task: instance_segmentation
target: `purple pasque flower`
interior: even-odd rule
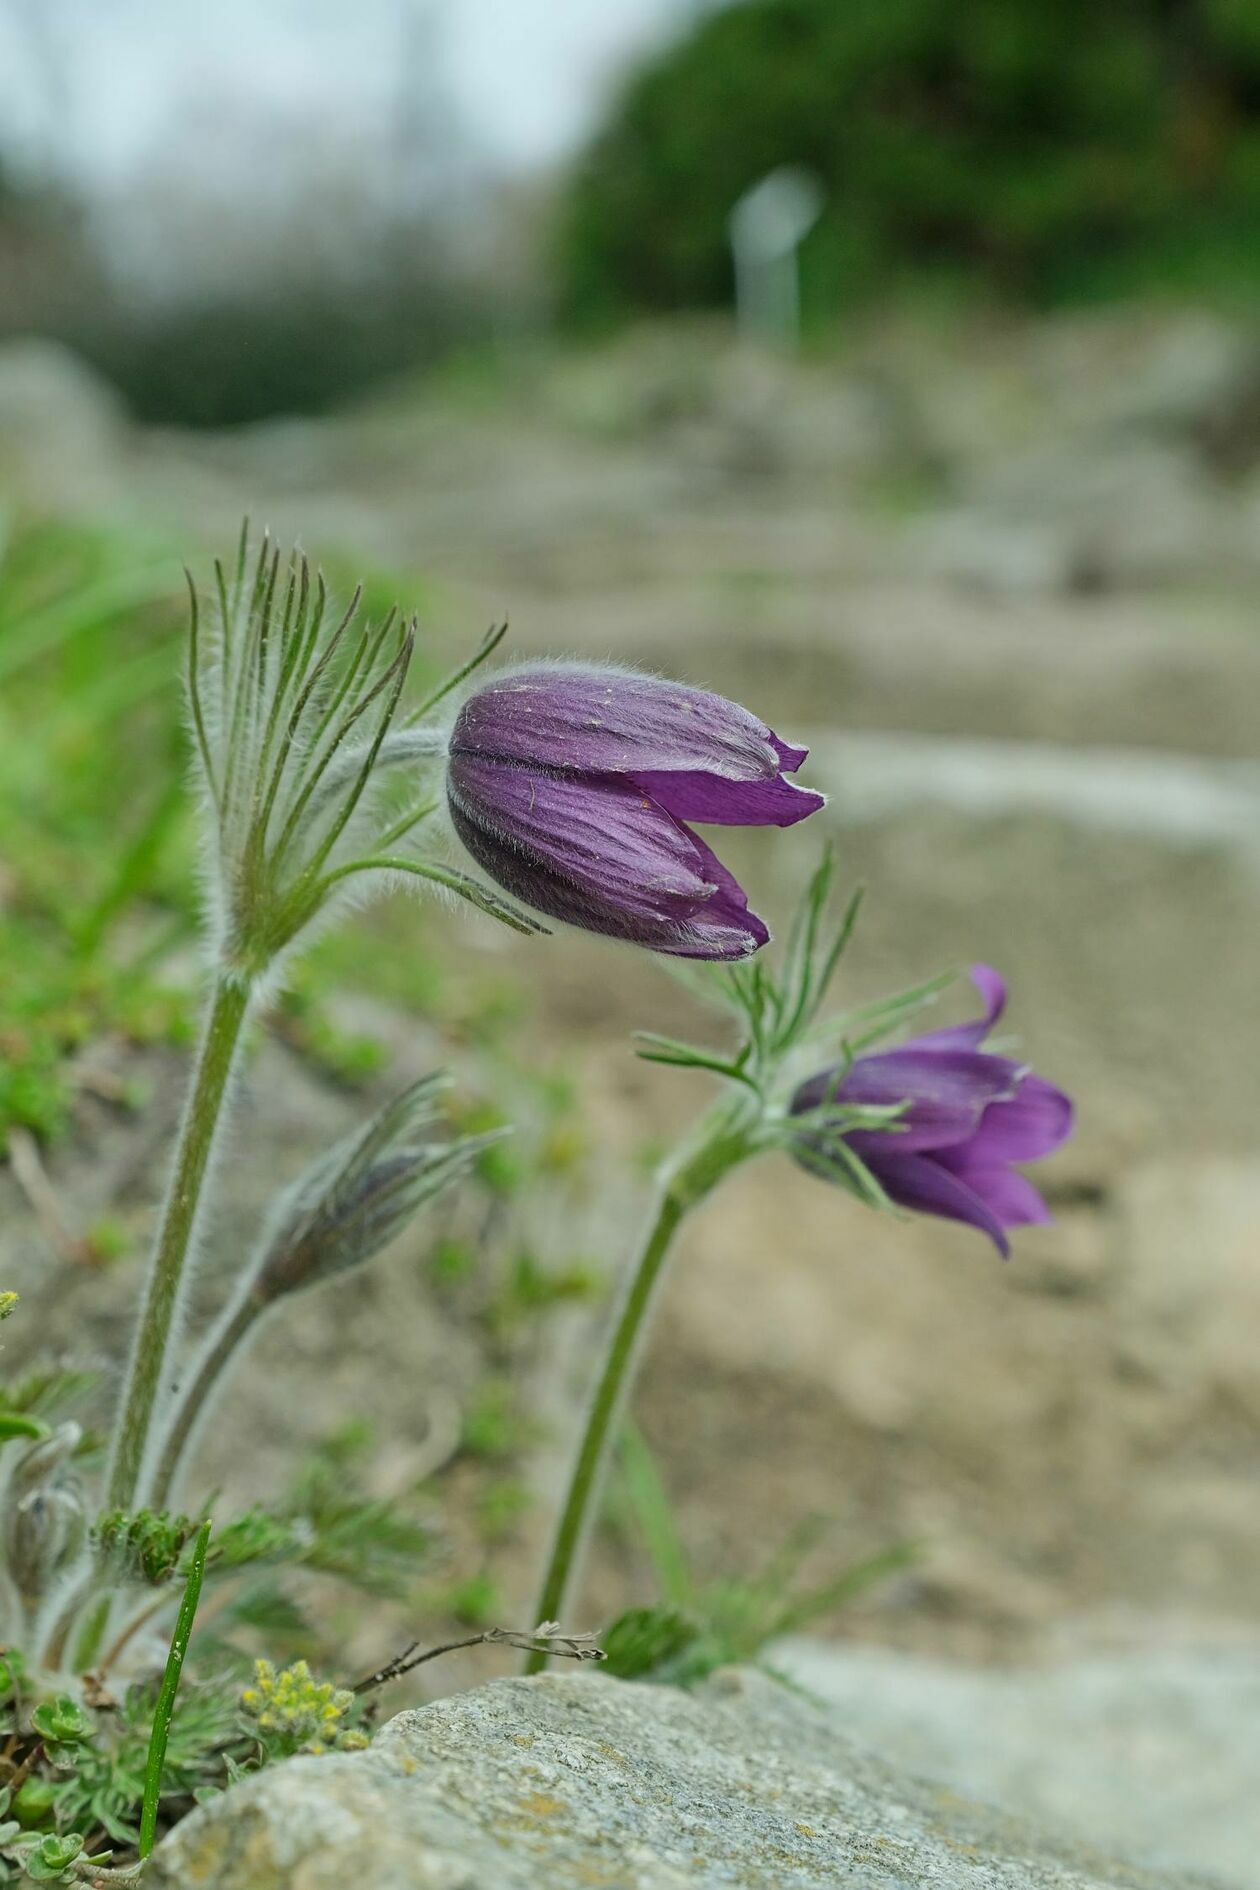
[[[853,1106],[907,1103],[904,1113],[887,1128],[844,1132],[845,1145],[860,1158],[893,1202],[908,1209],[964,1222],[989,1235],[1005,1258],[1009,1252],[1006,1229],[1051,1219],[1040,1192],[1010,1164],[1040,1159],[1061,1145],[1073,1130],[1073,1104],[1066,1094],[1018,1062],[980,1048],[1006,1007],[1006,985],[994,968],[978,963],[969,972],[985,1005],[985,1015],[970,1022],[921,1035],[892,1050],[858,1057],[846,1071],[826,1070],[800,1086],[792,1099],[792,1114],[823,1110],[829,1102]],[[811,1149],[825,1160],[826,1135],[803,1134],[801,1157],[814,1173],[821,1162],[809,1159]]]
[[[541,662],[501,674],[471,695],[458,714],[449,742],[446,794],[457,836],[486,873],[519,901],[550,917],[671,955],[715,960],[740,960],[767,943],[769,933],[736,880],[687,823],[785,827],[820,809],[825,797],[788,781],[808,752],[783,743],[748,710],[715,694],[616,667]]]

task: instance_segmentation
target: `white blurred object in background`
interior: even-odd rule
[[[821,184],[811,172],[797,167],[780,167],[769,173],[739,199],[729,217],[728,228],[734,262],[737,317],[740,332],[748,339],[791,350],[798,345],[800,332],[799,247],[821,213],[824,200]]]

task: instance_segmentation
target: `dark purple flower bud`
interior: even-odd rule
[[[513,897],[553,918],[671,955],[720,960],[742,959],[767,942],[769,934],[735,879],[686,823],[787,827],[822,807],[825,797],[786,780],[804,761],[807,750],[789,747],[744,708],[714,694],[616,668],[553,663],[505,673],[470,696],[458,716],[450,739],[447,785],[450,811],[458,836],[483,869]]]
[[[970,974],[985,1004],[985,1015],[969,1023],[921,1035],[894,1050],[858,1057],[847,1071],[826,1070],[800,1086],[791,1102],[793,1115],[814,1114],[814,1123],[801,1134],[797,1157],[814,1172],[836,1172],[835,1158],[828,1159],[827,1106],[908,1105],[888,1128],[843,1131],[844,1145],[861,1159],[892,1201],[908,1209],[964,1222],[989,1235],[1005,1258],[1009,1251],[1006,1229],[1051,1219],[1042,1195],[1011,1164],[1039,1159],[1063,1144],[1073,1129],[1073,1106],[1067,1095],[1013,1059],[986,1052],[980,1047],[1006,1007],[1006,984],[993,968],[976,964]]]

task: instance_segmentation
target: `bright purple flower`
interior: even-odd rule
[[[980,1048],[1005,1008],[1007,987],[998,972],[979,963],[969,973],[985,1005],[985,1015],[971,1022],[922,1035],[893,1050],[858,1057],[845,1074],[828,1070],[802,1084],[792,1101],[794,1115],[817,1109],[829,1102],[852,1105],[909,1104],[902,1116],[886,1129],[846,1132],[842,1140],[858,1155],[894,1202],[908,1209],[964,1222],[989,1235],[1005,1258],[1010,1251],[1005,1229],[1051,1219],[1042,1195],[1010,1164],[1035,1160],[1052,1152],[1070,1136],[1074,1108],[1068,1096],[1020,1063]],[[802,1156],[813,1173],[820,1167],[808,1159],[811,1144],[823,1155],[826,1142],[806,1134]]]
[[[808,751],[785,745],[749,711],[715,694],[616,668],[544,663],[500,675],[469,698],[457,717],[449,745],[447,788],[451,817],[460,839],[484,871],[521,902],[560,921],[676,956],[739,960],[766,943],[770,934],[731,874],[685,822],[753,826],[793,824],[823,806],[823,796],[788,782]]]

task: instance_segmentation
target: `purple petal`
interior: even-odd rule
[[[749,910],[742,889],[703,843],[631,784],[613,779],[590,781],[465,757],[452,759],[448,771],[448,803],[459,838],[486,872],[515,897],[550,917],[675,955],[719,959],[743,958],[767,941],[766,926]]]
[[[794,747],[784,742],[772,732],[770,738],[778,756],[780,769],[789,773],[796,772],[808,756],[809,750],[803,747]]]
[[[983,1149],[985,1159],[1000,1162],[1035,1160],[1050,1154],[1068,1139],[1074,1126],[1074,1109],[1071,1099],[1062,1091],[1044,1079],[1032,1074],[1026,1074],[1013,1097],[996,1100],[985,1113],[976,1137],[977,1150]]]
[[[746,826],[789,826],[824,807],[826,797],[776,776],[773,780],[735,781],[705,772],[652,772],[635,769],[632,779],[678,819],[707,824]]]
[[[918,1036],[912,1041],[921,1046],[978,1048],[1003,1015],[1007,999],[1006,982],[995,969],[983,963],[976,963],[969,968],[969,975],[985,1006],[985,1016],[965,1024],[945,1028]]]
[[[689,922],[694,946],[686,948],[681,944],[671,948],[674,955],[701,958],[727,958],[747,955],[770,942],[770,932],[761,918],[749,909],[746,894],[734,877],[702,840],[695,836],[690,837],[703,863],[704,874],[716,887],[714,894]],[[741,941],[738,952],[715,948],[733,939]]]
[[[1009,1257],[1009,1245],[1001,1216],[977,1189],[927,1154],[881,1154],[877,1160],[868,1162],[872,1172],[894,1202],[907,1209],[972,1225],[990,1238],[1004,1258]]]
[[[1000,1163],[991,1164],[974,1144],[957,1149],[942,1150],[939,1156],[939,1164],[983,1199],[1004,1227],[1050,1223],[1052,1216],[1040,1192],[1023,1174]]]
[[[503,673],[474,693],[461,709],[452,734],[450,753],[582,773],[633,774],[667,771],[701,772],[729,780],[775,780],[783,764],[772,732],[745,708],[720,696],[658,678],[610,668],[559,664]]]
[[[834,1102],[847,1105],[883,1105],[908,1102],[908,1110],[886,1130],[850,1131],[845,1139],[865,1160],[893,1148],[897,1154],[933,1149],[968,1140],[979,1132],[987,1111],[1014,1095],[1020,1071],[1010,1060],[967,1049],[923,1050],[915,1043],[896,1050],[859,1058],[837,1086],[834,1072],[825,1072],[799,1087],[793,1100],[793,1114]]]

